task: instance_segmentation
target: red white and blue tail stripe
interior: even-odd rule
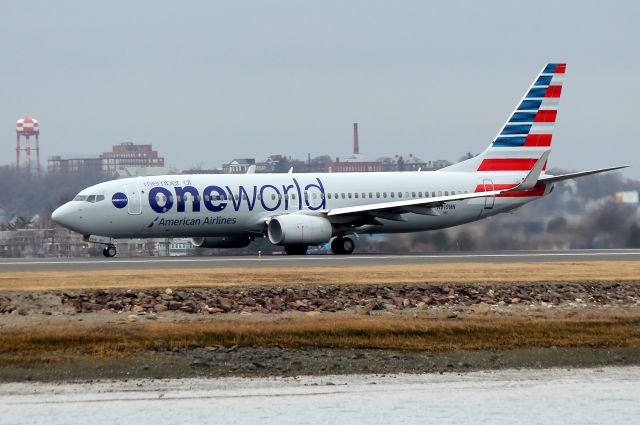
[[[565,63],[550,63],[545,66],[502,128],[485,154],[477,169],[480,172],[494,172],[498,171],[517,172],[526,172],[530,170],[542,153],[550,149],[566,67]]]
[[[469,160],[447,167],[441,171],[473,171],[484,174],[495,173],[521,174],[530,171],[542,154],[550,149],[566,67],[566,63],[548,63],[541,71],[500,130],[492,143],[483,153]]]

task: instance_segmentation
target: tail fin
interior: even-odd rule
[[[464,171],[526,173],[530,171],[540,157],[551,149],[551,143],[566,66],[564,63],[550,63],[544,67],[499,132],[490,146],[478,156],[442,169],[441,171]]]

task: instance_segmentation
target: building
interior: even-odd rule
[[[153,150],[150,144],[137,145],[132,142],[127,142],[112,146],[112,151],[103,153],[99,155],[67,156],[51,156],[47,162],[47,172],[79,173],[101,173],[108,177],[117,177],[121,175],[150,175],[163,174],[168,171],[164,167],[164,158],[158,156],[157,151]],[[148,170],[139,171],[144,168]]]
[[[255,165],[255,159],[251,158],[242,158],[240,159],[234,159],[230,162],[222,165],[223,174],[241,174],[246,173],[250,166]]]
[[[96,155],[86,155],[84,156],[50,156],[47,162],[47,172],[76,173],[102,173],[102,159]]]
[[[325,172],[379,172],[384,171],[384,164],[380,162],[370,161],[356,161],[340,162],[338,159],[334,162],[329,162],[325,164]]]
[[[102,170],[105,175],[112,176],[118,169],[128,167],[132,168],[151,167],[164,167],[164,158],[158,156],[157,151],[153,150],[151,144],[135,144],[132,142],[125,142],[118,145],[114,145],[111,152],[104,152],[100,157],[102,160]]]

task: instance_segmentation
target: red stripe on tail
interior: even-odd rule
[[[559,98],[561,94],[562,86],[560,85],[553,85],[548,87],[544,97],[547,98]]]
[[[534,122],[555,122],[557,114],[557,110],[539,110],[534,119]]]
[[[538,159],[531,158],[494,158],[490,159],[484,159],[479,166],[478,171],[528,171],[532,169]]]
[[[552,138],[552,134],[529,134],[526,138],[524,146],[528,147],[535,146],[547,147],[551,145]]]
[[[497,197],[524,197],[539,196],[543,196],[546,189],[546,184],[539,183],[534,188],[527,190],[517,191],[505,193],[497,195]],[[517,186],[517,184],[493,184],[493,190],[504,190],[512,188]],[[478,193],[487,191],[484,184],[478,184],[476,187],[475,192]],[[491,190],[491,186],[489,184],[487,189]]]

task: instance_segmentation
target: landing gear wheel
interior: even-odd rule
[[[284,248],[286,254],[289,255],[305,255],[307,251],[308,247],[309,246],[303,245],[286,245]]]
[[[347,237],[338,237],[332,241],[331,245],[331,249],[334,254],[339,255],[347,255],[353,253],[355,247],[355,243],[351,238]]]
[[[115,256],[117,252],[116,247],[113,245],[106,245],[103,249],[103,255],[106,257],[110,258]]]

